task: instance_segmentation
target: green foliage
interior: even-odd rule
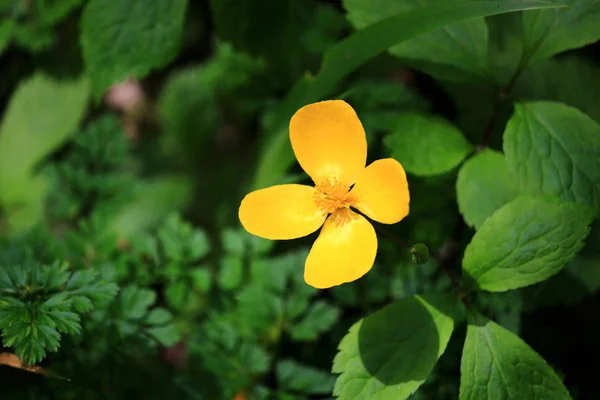
[[[583,246],[583,241],[589,233],[589,225],[594,217],[594,211],[588,207],[574,203],[561,203],[554,197],[534,197],[523,195],[501,208],[485,221],[466,248],[463,261],[463,270],[469,279],[470,286],[489,291],[503,291],[533,284],[546,279],[560,271]]]
[[[450,171],[461,163],[471,150],[471,146],[458,129],[449,123],[441,119],[429,117],[424,115],[409,113],[398,117],[391,134],[384,138],[384,144],[389,149],[391,156],[399,161],[407,172],[419,176],[425,176],[438,175]]]
[[[600,180],[600,125],[586,115],[576,109],[560,103],[538,102],[517,105],[515,113],[508,123],[504,137],[504,149],[509,168],[516,178],[521,192],[555,195],[565,201],[574,201],[600,209],[600,188],[597,184]]]
[[[437,360],[443,353],[454,328],[452,299],[445,296],[416,296],[400,300],[353,325],[349,332],[340,343],[340,351],[334,360],[333,372],[340,374],[333,393],[341,399],[386,399],[392,397],[399,399],[406,399],[424,382]],[[415,355],[412,359],[405,357],[408,352]]]
[[[119,290],[115,284],[103,281],[94,270],[70,272],[68,264],[57,262],[51,265],[27,264],[21,266],[3,265],[0,271],[0,325],[4,346],[14,348],[16,354],[27,363],[35,364],[45,357],[47,351],[56,352],[60,345],[61,334],[79,334],[81,330],[81,314],[90,312],[94,307],[93,302],[109,302]]]
[[[97,101],[104,91],[111,85],[125,80],[131,77],[143,78],[153,69],[162,68],[175,57],[179,49],[187,3],[187,0],[176,0],[168,2],[157,0],[146,1],[142,0],[134,0],[126,2],[115,2],[104,0],[90,0],[85,7],[81,21],[81,45],[86,66],[90,76],[93,95]]]
[[[539,355],[517,336],[493,322],[477,316],[475,321],[469,322],[461,364],[461,372],[460,399],[487,399],[504,398],[509,399],[541,397],[551,399],[572,399],[561,380],[543,358]]]
[[[160,1],[0,0],[0,35],[2,119],[0,127],[0,329],[4,350],[34,365],[22,371],[10,368],[0,374],[0,398],[277,400],[338,399],[551,399],[596,398],[595,371],[578,366],[596,363],[596,329],[593,318],[600,292],[600,225],[598,221],[600,177],[599,65],[595,56],[600,40],[598,0],[407,0],[344,0],[339,4],[318,0]],[[319,291],[304,282],[305,262],[318,232],[290,241],[272,241],[253,236],[239,225],[238,207],[250,189],[285,183],[312,184],[295,161],[288,134],[289,117],[305,104],[332,98],[343,99],[354,108],[367,134],[367,163],[390,156],[401,162],[408,173],[410,212],[399,224],[375,224],[378,254],[372,269],[359,280]],[[344,154],[346,142],[336,143],[335,154]]]
[[[465,220],[469,225],[479,229],[486,219],[498,209],[515,198],[517,194],[516,184],[510,174],[504,157],[501,153],[491,150],[484,150],[466,161],[459,171],[456,184],[457,198],[459,209]]]

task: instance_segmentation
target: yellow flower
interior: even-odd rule
[[[308,256],[305,265],[304,278],[306,283],[316,288],[327,288],[356,280],[366,274],[373,266],[377,250],[377,238],[373,226],[361,215],[351,210],[350,206],[379,223],[392,224],[401,221],[409,213],[409,192],[405,171],[399,162],[391,158],[378,160],[366,167],[367,149],[366,135],[361,123],[352,107],[344,101],[332,100],[307,105],[297,111],[290,121],[290,139],[297,161],[315,183],[315,187],[296,184],[277,185],[249,193],[242,201],[239,210],[239,220],[249,233],[272,240],[286,240],[306,236],[323,227]]]

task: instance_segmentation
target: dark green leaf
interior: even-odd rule
[[[548,102],[536,102],[517,105],[515,111],[508,124],[504,136],[504,149],[508,166],[515,177],[522,192],[553,195],[559,197],[564,201],[574,201],[594,207],[600,212],[600,125],[578,110],[560,103]]]
[[[461,363],[461,369],[460,400],[506,399],[511,400],[536,398],[552,400],[570,400],[571,396],[559,378],[546,361],[517,336],[493,322],[478,316],[477,321],[469,323]]]
[[[516,185],[509,173],[507,165],[503,154],[495,151],[486,149],[465,162],[459,172],[456,185],[458,205],[461,213],[468,224],[478,229],[490,215],[505,204],[514,199],[517,195]]]
[[[110,85],[132,78],[144,78],[152,69],[165,67],[176,55],[179,50],[187,2],[186,0],[174,0],[166,2],[161,0],[134,0],[123,2],[118,2],[107,0],[90,0],[85,7],[81,21],[81,44],[85,63],[91,79],[94,96],[97,100]]]
[[[244,271],[243,264],[243,260],[235,256],[224,256],[222,260],[219,271],[218,280],[219,285],[223,290],[230,291],[236,289],[241,285]]]
[[[487,291],[504,291],[537,283],[559,272],[575,255],[583,246],[583,242],[589,231],[589,225],[595,216],[592,208],[574,203],[561,203],[554,197],[535,197],[523,195],[499,209],[485,221],[466,248],[463,260],[463,271],[467,275],[468,285]]]
[[[305,317],[300,320],[297,324],[293,325],[290,331],[290,334],[293,339],[297,341],[308,341],[317,339],[321,334],[328,331],[338,320],[341,314],[339,309],[323,301],[317,301],[312,306]]]
[[[341,373],[336,382],[334,393],[339,399],[366,400],[407,399],[426,380],[437,361],[445,349],[454,327],[453,314],[455,301],[450,295],[430,295],[422,297],[416,296],[400,300],[363,319],[350,328],[349,332],[340,343],[339,352],[334,360],[333,373]]]
[[[284,360],[277,363],[276,370],[278,384],[281,388],[306,394],[331,394],[335,383],[335,377],[329,373],[304,365],[298,363],[293,360]]]
[[[464,137],[461,132],[448,122],[436,117],[413,113],[408,113],[398,116],[392,133],[384,137],[384,143],[392,157],[399,161],[408,173],[420,176],[438,175],[450,171],[462,162],[471,150],[472,146]]]

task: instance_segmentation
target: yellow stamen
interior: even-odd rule
[[[318,207],[326,214],[333,214],[337,209],[348,208],[354,204],[355,200],[349,193],[349,187],[343,184],[338,183],[336,179],[331,179],[324,182],[320,182],[315,186],[318,192],[315,196],[315,201]]]

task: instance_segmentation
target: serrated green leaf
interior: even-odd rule
[[[458,207],[467,224],[478,229],[493,212],[512,200],[517,196],[516,184],[510,174],[503,154],[487,149],[466,161],[459,171],[456,184]]]
[[[293,360],[284,360],[277,363],[276,370],[277,379],[279,387],[285,389],[311,395],[326,394],[330,394],[335,384],[335,377],[329,373],[298,363]]]
[[[171,347],[178,343],[181,339],[181,334],[175,325],[165,325],[163,326],[158,326],[150,327],[146,329],[147,333],[154,337],[160,344],[166,347]]]
[[[173,315],[167,310],[158,306],[149,312],[145,319],[145,323],[151,325],[163,325],[169,322],[173,319]]]
[[[193,287],[201,293],[208,293],[212,285],[212,275],[210,271],[206,268],[197,268],[190,271],[189,274]]]
[[[368,400],[407,399],[426,380],[438,359],[444,351],[452,333],[454,325],[453,317],[455,300],[449,295],[416,296],[400,300],[363,319],[351,327],[349,332],[342,340],[339,346],[339,352],[333,362],[333,373],[341,373],[336,382],[334,393],[341,400]]]
[[[309,341],[317,339],[322,334],[330,329],[338,320],[341,314],[340,310],[336,307],[329,304],[323,301],[316,301],[311,307],[305,317],[301,319],[298,323],[293,325],[290,330],[290,334],[293,340],[300,341]]]
[[[393,131],[384,138],[384,143],[390,155],[401,163],[406,171],[415,175],[422,176],[438,175],[450,171],[461,163],[472,149],[472,145],[466,140],[460,131],[447,121],[437,117],[414,113],[406,113],[397,117]]]
[[[94,97],[98,99],[108,87],[115,83],[123,81],[131,77],[143,78],[153,69],[164,67],[174,58],[179,50],[187,4],[187,0],[174,0],[166,2],[161,0],[132,0],[124,2],[118,2],[107,0],[90,0],[86,5],[81,20],[81,44],[85,63],[91,79]]]
[[[483,17],[447,26],[439,30],[412,38],[390,48],[390,53],[405,60],[416,61],[424,64],[424,70],[441,79],[468,79],[470,75],[478,77],[485,77],[489,74],[488,57],[488,30]],[[390,17],[431,4],[439,4],[438,0],[410,0],[406,1],[390,0],[344,0],[343,4],[348,13],[347,17],[358,30]],[[415,65],[419,69],[419,63]]]
[[[467,400],[506,399],[511,400],[535,398],[554,400],[567,400],[572,399],[568,391],[555,373],[545,360],[516,335],[493,322],[478,316],[477,321],[469,323],[461,363],[460,400]]]
[[[243,260],[235,256],[226,256],[221,259],[221,264],[219,270],[218,281],[219,285],[223,290],[228,291],[234,290],[240,286],[243,279],[244,267]]]
[[[353,34],[330,48],[323,58],[322,68],[316,76],[305,76],[297,82],[277,109],[267,128],[270,135],[260,153],[260,160],[252,186],[258,189],[277,183],[284,175],[285,171],[294,163],[294,155],[290,145],[287,126],[292,115],[304,105],[330,97],[340,81],[366,62],[394,45],[420,35],[436,31],[446,26],[482,17],[514,11],[562,6],[562,0],[550,1],[523,0],[518,2],[476,1],[448,2],[438,3],[396,15]]]
[[[577,109],[556,102],[534,102],[516,105],[514,114],[508,122],[504,136],[504,150],[508,167],[515,177],[522,192],[554,195],[559,197],[564,201],[574,201],[594,207],[600,212],[600,125]]]
[[[568,0],[564,3],[569,7],[555,9],[531,11],[523,14],[524,46],[524,59],[533,62],[550,57],[558,53],[590,44],[600,39],[600,3],[594,0]]]
[[[153,305],[156,299],[156,293],[149,289],[139,288],[134,285],[130,285],[121,291],[119,298],[123,318],[131,320],[137,320],[142,318],[147,312],[149,307]]]
[[[537,283],[559,272],[575,255],[583,246],[583,242],[589,231],[589,225],[595,216],[592,208],[574,203],[560,203],[557,198],[522,195],[498,210],[484,222],[466,249],[463,260],[463,271],[470,287],[488,291],[504,291]]]

